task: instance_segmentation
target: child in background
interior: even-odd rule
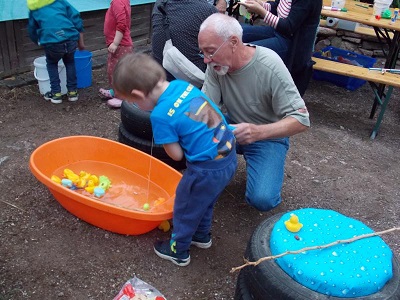
[[[167,81],[164,69],[151,57],[145,54],[128,54],[119,61],[114,72],[114,90],[127,101],[135,103],[139,108],[151,112],[150,116],[154,137],[155,144],[163,144],[165,151],[172,159],[179,161],[185,156],[187,163],[187,169],[177,187],[173,215],[173,229],[171,239],[166,241],[157,241],[154,245],[155,252],[159,257],[169,260],[178,266],[187,266],[190,262],[189,247],[194,245],[200,248],[211,248],[212,241],[210,232],[214,205],[222,192],[234,175],[237,165],[237,161],[235,149],[235,138],[224,117],[215,104],[204,94],[191,84],[181,80]]]
[[[115,66],[120,58],[124,56],[125,54],[133,52],[133,43],[131,37],[131,11],[130,0],[111,0],[110,7],[107,11],[105,18],[104,29],[105,40],[108,47],[107,72],[109,84],[112,87],[112,76]],[[114,97],[114,93],[113,89],[108,89],[100,88],[99,92],[101,97],[108,99],[107,103],[110,107],[118,108],[122,105],[122,100]]]
[[[60,81],[58,70],[58,62],[61,58],[66,68],[67,90],[68,101],[78,101],[77,81],[74,56],[77,45],[80,50],[84,50],[83,31],[83,24],[79,12],[65,0],[27,0],[29,12],[28,31],[29,35],[33,42],[43,46],[45,51],[47,67],[50,81],[51,91],[45,93],[44,98],[55,104],[62,103],[62,99]]]

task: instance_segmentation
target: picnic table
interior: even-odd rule
[[[327,9],[322,9],[321,15],[327,17],[331,17],[366,25],[372,26],[379,40],[388,44],[389,48],[388,52],[384,51],[386,58],[384,69],[391,69],[395,68],[400,49],[400,19],[393,23],[390,19],[376,18],[373,14],[373,9],[369,4],[351,0],[347,0],[345,5],[346,11],[335,11]],[[348,75],[367,80],[370,84],[374,93],[374,103],[371,110],[370,117],[372,119],[378,106],[381,105],[381,111],[378,117],[377,121],[371,134],[371,139],[375,138],[377,134],[392,93],[393,87],[400,87],[400,75],[396,74],[385,74],[384,72],[374,71],[365,72],[362,68],[355,66],[348,66],[345,68],[337,68],[330,62],[312,58],[317,62],[314,68],[320,70],[326,70],[329,68],[337,74]],[[331,0],[323,0],[323,6],[331,6]]]

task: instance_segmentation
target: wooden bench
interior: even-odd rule
[[[368,36],[372,36],[376,37],[376,35],[374,29],[371,27],[365,27],[357,26],[353,32],[359,34]],[[326,20],[321,19],[320,22],[320,27],[324,27],[329,28],[336,29],[338,28],[332,27],[327,26],[326,21]],[[342,28],[341,30],[343,30]]]
[[[357,26],[353,32],[358,34],[368,36],[377,37],[375,31],[373,27]],[[326,20],[321,19],[320,22],[320,26],[323,27],[329,28],[336,29],[335,27],[330,27],[326,25]],[[390,38],[393,38],[393,33],[391,32],[386,33],[388,34]],[[343,30],[345,29],[340,29]],[[384,35],[383,37],[385,38]]]
[[[378,133],[382,121],[394,87],[400,87],[400,74],[391,73],[387,72],[383,73],[378,71],[374,71],[361,67],[337,62],[314,57],[312,59],[315,63],[312,69],[347,76],[354,77],[368,81],[374,93],[376,102],[382,107],[372,132],[370,138],[374,139]],[[374,112],[374,107],[373,109],[370,118],[373,118]],[[388,88],[386,92],[385,91],[386,85]]]

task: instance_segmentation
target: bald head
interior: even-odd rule
[[[227,15],[218,13],[214,13],[205,20],[203,22],[200,27],[199,35],[203,32],[207,31],[208,32],[214,32],[218,36],[225,40],[232,36],[236,36],[240,41],[242,40],[243,30],[239,22],[234,18]]]

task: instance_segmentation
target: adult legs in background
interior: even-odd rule
[[[245,198],[246,202],[260,211],[266,211],[270,210],[276,206],[281,202],[281,191],[283,183],[285,161],[287,152],[289,148],[289,138],[284,138],[280,139],[276,139],[260,141],[247,145],[237,145],[237,152],[244,155],[246,163],[247,178]]]
[[[244,24],[242,25],[243,31],[243,43],[249,43],[268,48],[276,52],[286,64],[288,53],[290,48],[291,40],[284,37],[275,31],[274,27],[268,26],[253,26]]]
[[[289,63],[290,61],[288,68],[296,85],[301,96],[303,96],[309,84],[312,75],[314,63],[311,58],[314,51],[314,47],[319,21],[317,20],[316,24],[311,24],[300,29],[295,34],[288,59]]]
[[[271,38],[275,36],[275,29],[270,26],[260,26],[254,25],[256,26],[246,24],[242,24],[243,32],[243,37],[242,39],[244,43],[251,43],[255,41],[263,40]]]

